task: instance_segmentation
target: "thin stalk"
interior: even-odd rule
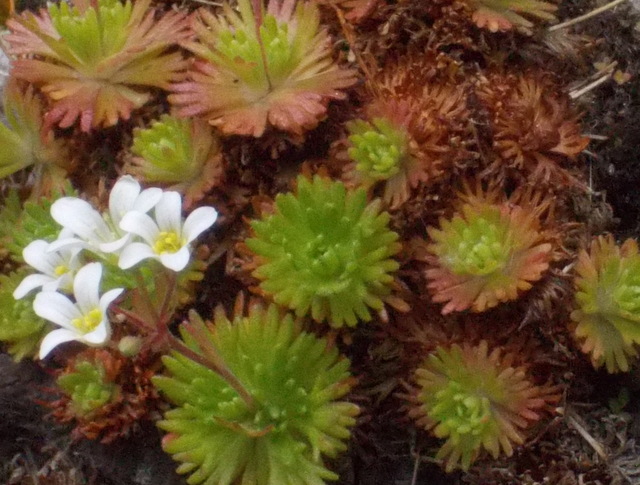
[[[157,326],[161,325],[160,315],[159,314],[153,303],[145,283],[141,272],[136,270],[135,275],[136,281],[138,285],[138,289],[146,305],[151,317],[153,318]]]
[[[255,399],[253,397],[242,384],[239,380],[222,360],[216,350],[216,358],[214,362],[211,358],[211,355],[203,349],[206,356],[201,355],[194,351],[173,335],[169,333],[169,344],[172,349],[199,364],[213,371],[225,380],[238,394],[245,402],[251,411],[255,411],[256,407]],[[186,330],[191,333],[200,345],[202,341],[194,334],[188,325],[183,324]]]
[[[172,300],[177,288],[177,277],[175,272],[171,271],[168,277],[167,290],[164,296],[163,302],[161,307],[160,316],[165,326],[168,320],[169,316],[169,309]]]
[[[609,3],[601,7],[595,9],[587,13],[564,22],[553,26],[549,27],[548,31],[551,32],[575,25],[581,22],[589,19],[596,16],[605,11],[613,8],[627,0],[614,0]]]

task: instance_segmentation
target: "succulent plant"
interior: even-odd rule
[[[19,82],[11,78],[3,90],[4,113],[8,125],[0,124],[0,138],[3,148],[0,154],[0,177],[5,177],[32,165],[36,174],[37,187],[40,192],[48,192],[55,187],[59,187],[66,178],[67,170],[70,165],[70,157],[67,149],[62,141],[55,138],[52,132],[43,134],[43,125],[44,107],[42,102],[31,86],[24,88]]]
[[[73,371],[60,375],[56,381],[59,388],[63,390],[69,397],[74,410],[78,415],[83,416],[90,414],[97,409],[108,403],[117,394],[118,388],[114,383],[106,379],[105,367],[98,361],[94,362],[84,360],[75,362]]]
[[[371,320],[371,310],[382,310],[385,296],[390,293],[394,272],[399,264],[391,258],[399,251],[398,235],[388,228],[389,214],[380,211],[379,200],[368,204],[364,189],[348,192],[343,183],[315,176],[312,181],[302,177],[298,178],[297,194],[280,194],[275,198],[275,213],[251,223],[255,236],[245,243],[256,256],[257,269],[252,273],[261,280],[260,288],[266,293],[272,295],[275,302],[294,310],[298,316],[309,315],[318,322],[326,320],[334,327],[355,326],[359,320]]]
[[[271,0],[266,11],[259,1],[260,11],[253,11],[250,0],[238,0],[239,15],[225,2],[223,15],[217,16],[203,9],[194,25],[197,41],[185,42],[185,46],[199,57],[190,72],[191,79],[175,86],[170,101],[179,107],[178,113],[182,116],[201,116],[228,134],[261,136],[268,125],[298,135],[316,126],[325,116],[329,100],[345,97],[341,90],[355,84],[355,71],[341,69],[331,60],[331,45],[328,35],[320,26],[320,17],[316,4],[293,0]]]
[[[619,247],[611,236],[601,236],[594,239],[588,252],[584,250],[580,252],[576,266],[576,310],[572,312],[571,317],[576,325],[573,333],[582,343],[582,351],[590,355],[593,365],[597,368],[604,365],[609,373],[629,370],[629,364],[637,355],[637,344],[640,344],[640,260],[637,242],[630,238]]]
[[[133,159],[130,171],[147,182],[164,185],[185,195],[184,204],[188,206],[200,199],[207,191],[222,181],[223,171],[221,147],[219,139],[212,129],[205,121],[196,119],[180,119],[168,115],[164,115],[147,129],[137,129],[134,133],[132,151],[137,157]]]
[[[556,5],[549,2],[537,0],[469,0],[471,6],[474,10],[473,19],[476,23],[478,27],[484,27],[493,32],[510,30],[514,28],[519,28],[527,33],[534,24],[526,17],[547,20],[555,20],[556,18],[553,14],[557,9]]]
[[[352,185],[368,188],[380,184],[384,184],[383,199],[393,209],[397,208],[409,198],[411,189],[428,180],[437,172],[437,164],[428,162],[422,158],[416,143],[410,134],[409,125],[413,111],[410,106],[411,102],[390,100],[396,114],[392,117],[375,117],[371,121],[355,120],[348,123],[347,127],[350,133],[349,140],[348,156],[352,162],[345,166],[346,180]]]
[[[573,161],[588,145],[589,139],[581,135],[581,130],[577,116],[571,107],[569,98],[548,76],[533,74],[512,74],[494,73],[479,82],[477,95],[490,114],[495,149],[499,157],[490,169],[500,177],[507,171],[511,173],[518,170],[527,181],[554,183],[564,186],[577,182],[564,167],[568,161]]]
[[[26,267],[9,274],[0,274],[0,342],[8,344],[7,350],[15,360],[21,360],[26,357],[32,357],[36,355],[41,341],[50,328],[48,324],[34,313],[32,306],[33,302],[32,298],[17,300],[13,297],[13,293],[20,283],[30,272]]]
[[[115,350],[88,348],[71,358],[56,380],[61,392],[58,399],[42,403],[51,409],[51,415],[60,423],[73,423],[75,427],[72,432],[74,438],[84,438],[109,443],[119,438],[126,437],[136,430],[144,421],[157,419],[159,408],[166,405],[161,399],[151,380],[161,367],[158,357],[142,351],[131,357],[127,357]]]
[[[179,52],[167,52],[173,45],[187,38],[189,31],[187,18],[181,13],[170,11],[157,20],[153,10],[149,9],[150,0],[122,3],[118,0],[76,0],[73,7],[66,2],[51,3],[37,15],[27,12],[8,20],[7,25],[12,33],[6,36],[10,54],[17,56],[13,63],[12,75],[36,85],[48,96],[52,106],[46,116],[48,125],[57,124],[61,127],[70,127],[79,118],[82,131],[88,131],[94,127],[115,125],[120,119],[128,119],[132,111],[146,103],[152,96],[150,88],[168,89],[171,83],[179,79],[187,64]]]
[[[374,180],[387,180],[398,173],[403,159],[407,156],[408,146],[407,134],[402,130],[395,127],[387,118],[376,118],[369,122],[362,120],[356,120],[346,124],[350,134],[349,140],[351,144],[348,154],[356,163],[356,169]]]
[[[169,375],[156,377],[153,382],[177,408],[166,412],[159,426],[169,433],[163,440],[163,448],[182,464],[178,468],[178,473],[192,473],[187,482],[192,485],[203,483],[221,485],[244,483],[258,485],[281,485],[287,483],[319,485],[338,477],[323,464],[323,456],[333,457],[344,448],[359,409],[356,405],[339,400],[350,390],[349,363],[325,340],[303,331],[290,315],[283,315],[273,304],[266,309],[253,303],[245,316],[240,308],[230,321],[221,309],[216,310],[213,324],[208,325],[199,341],[183,328],[182,334],[187,346],[202,357],[200,347],[215,347],[221,358],[253,399],[251,406],[219,375],[205,366],[176,351],[163,359]]]
[[[433,83],[423,84],[420,88],[393,85],[401,75],[402,66],[393,72],[393,79],[383,78],[380,82],[381,93],[374,97],[365,110],[365,119],[350,121],[347,126],[350,133],[349,140],[348,157],[353,161],[344,167],[345,179],[352,185],[372,186],[383,185],[382,200],[395,210],[410,198],[411,190],[434,181],[439,177],[445,164],[455,164],[460,148],[454,146],[459,132],[456,125],[466,109],[463,89],[445,84]]]
[[[444,460],[446,471],[450,472],[458,466],[466,470],[484,450],[496,458],[502,453],[512,456],[514,445],[524,444],[527,428],[541,417],[541,413],[547,405],[557,399],[557,388],[546,385],[537,385],[531,380],[526,366],[515,364],[515,355],[497,348],[490,350],[485,340],[474,346],[467,343],[447,347],[439,346],[415,372],[415,379],[418,387],[414,396],[410,416],[416,419],[419,426],[446,440],[435,457]]]
[[[442,314],[469,309],[480,312],[504,302],[518,298],[519,294],[530,289],[533,282],[539,280],[548,267],[553,255],[553,247],[549,241],[549,234],[541,229],[539,216],[549,205],[545,203],[535,203],[535,198],[529,201],[523,199],[520,205],[508,201],[498,202],[498,193],[489,191],[485,194],[467,196],[461,208],[450,219],[440,218],[440,228],[430,227],[426,230],[433,241],[427,248],[433,256],[433,267],[426,271],[434,302],[446,302]]]

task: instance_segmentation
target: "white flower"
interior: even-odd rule
[[[190,243],[213,224],[217,217],[217,211],[211,207],[202,207],[193,211],[183,223],[181,215],[181,198],[178,192],[164,192],[154,210],[155,222],[149,215],[133,211],[126,214],[120,224],[121,229],[139,236],[146,242],[131,242],[120,253],[119,265],[120,269],[127,269],[146,259],[151,258],[159,260],[164,266],[176,272],[180,271],[186,267],[190,258]]]
[[[139,183],[132,176],[123,176],[116,183],[112,189],[109,200],[109,215],[105,218],[87,202],[81,199],[73,197],[63,197],[52,204],[51,213],[54,220],[63,227],[71,231],[76,237],[61,239],[52,244],[51,250],[70,245],[76,245],[108,253],[120,250],[130,240],[130,235],[120,230],[120,221],[127,212],[134,211],[145,213],[152,209],[158,202],[162,194],[162,190],[158,188],[150,188],[142,191]]]
[[[108,306],[123,292],[122,288],[110,290],[100,297],[99,289],[103,266],[99,263],[90,263],[79,270],[73,282],[74,303],[67,297],[57,292],[45,291],[38,294],[35,299],[33,307],[37,315],[61,327],[47,334],[41,343],[39,356],[42,360],[58,345],[65,342],[76,340],[92,346],[98,346],[105,343],[110,338],[110,328],[107,315]]]
[[[51,244],[43,240],[35,240],[23,249],[23,257],[26,263],[41,273],[26,276],[13,293],[14,299],[21,299],[34,289],[41,287],[43,291],[55,291],[59,288],[69,292],[72,288],[73,276],[81,265],[79,255],[81,249],[76,247],[67,247],[61,248],[57,251],[49,251]],[[65,238],[71,235],[63,229],[60,236]]]

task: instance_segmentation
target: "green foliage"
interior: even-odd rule
[[[47,113],[48,126],[56,124],[64,128],[71,126],[79,119],[81,129],[86,132],[98,127],[115,125],[121,118],[128,119],[133,111],[152,98],[151,87],[168,89],[172,81],[182,77],[186,62],[180,52],[168,52],[170,48],[189,37],[188,21],[184,13],[175,11],[156,17],[149,0],[127,1],[123,3],[118,0],[75,0],[72,7],[68,2],[52,2],[37,14],[26,12],[9,20],[7,24],[11,32],[7,36],[8,52],[14,56],[12,76],[36,85],[50,98],[50,108]]]
[[[146,182],[159,183],[185,194],[186,205],[202,197],[203,193],[220,181],[223,174],[220,140],[206,121],[195,119],[181,119],[168,115],[164,115],[148,128],[135,130],[131,152],[138,156],[133,159],[131,172]]]
[[[86,361],[75,362],[75,369],[58,377],[57,384],[69,397],[71,401],[71,405],[75,413],[80,416],[86,416],[111,401],[113,397],[117,394],[118,388],[116,384],[107,381],[105,377],[106,373],[104,367],[98,362],[93,363]]]
[[[640,342],[640,259],[637,242],[630,238],[619,248],[611,236],[598,238],[593,241],[589,252],[584,251],[580,253],[576,267],[577,277],[575,283],[577,308],[570,316],[576,323],[575,334],[582,343],[582,351],[589,354],[594,367],[606,366],[607,371],[611,373],[629,370],[629,361],[637,356],[637,346]]]
[[[16,361],[28,357],[33,357],[37,353],[41,340],[50,328],[48,324],[34,313],[32,305],[33,299],[28,296],[17,301],[13,296],[13,292],[19,284],[31,271],[26,268],[22,268],[8,275],[0,274],[0,341],[8,344],[8,351]]]
[[[146,287],[148,292],[154,294],[156,287],[156,278],[163,276],[162,268],[153,261],[146,261],[137,267],[136,271],[128,270],[124,270],[118,267],[117,261],[111,261],[104,259],[100,261],[103,267],[101,286],[103,292],[113,289],[120,288],[125,288],[129,290],[134,290],[140,287],[142,281]]]
[[[30,200],[22,203],[16,190],[10,191],[4,201],[4,205],[0,210],[0,246],[7,250],[14,261],[23,262],[22,253],[23,249],[34,240],[40,239],[51,242],[57,238],[61,229],[51,216],[50,209],[53,202],[64,195],[74,196],[78,195],[69,183],[63,189],[62,193],[58,192],[47,198],[43,197],[36,201]]]
[[[446,470],[450,471],[459,466],[466,471],[484,449],[496,459],[502,451],[509,457],[513,452],[513,444],[522,444],[525,436],[524,431],[531,422],[540,418],[536,410],[557,398],[552,393],[556,389],[543,386],[535,386],[528,378],[525,366],[513,366],[514,356],[495,349],[490,352],[486,340],[477,345],[453,345],[449,348],[439,347],[426,360],[416,372],[416,380],[419,387],[415,401],[417,406],[410,414],[417,419],[419,424],[439,438],[447,438],[435,458],[444,460]]]
[[[438,239],[438,257],[445,262],[454,274],[468,274],[476,276],[484,276],[503,271],[512,257],[514,240],[512,227],[504,223],[500,207],[496,205],[492,207],[486,207],[481,211],[468,215],[472,211],[466,211],[467,218],[456,216],[448,223],[443,224],[443,237]]]
[[[434,301],[446,302],[442,314],[470,309],[480,312],[506,301],[517,299],[521,293],[531,288],[533,282],[539,280],[548,267],[553,255],[553,247],[548,241],[550,237],[549,233],[541,229],[540,213],[547,209],[547,204],[526,200],[519,201],[521,205],[512,200],[499,202],[499,193],[490,191],[486,194],[469,195],[459,211],[450,219],[440,218],[440,228],[430,227],[426,230],[433,241],[427,248],[435,257],[434,266],[426,271]]]
[[[399,264],[391,258],[399,251],[398,235],[388,228],[389,214],[380,211],[379,200],[368,204],[364,188],[349,193],[342,183],[315,177],[312,181],[299,176],[297,194],[279,194],[275,201],[275,213],[251,223],[256,236],[246,241],[247,246],[257,255],[258,268],[252,274],[262,280],[260,287],[273,296],[275,302],[293,309],[299,317],[310,313],[315,321],[327,320],[333,327],[355,326],[359,319],[366,321],[371,319],[370,309],[379,310],[383,308],[383,297],[389,294],[394,272]]]
[[[183,44],[199,57],[190,68],[190,79],[175,85],[174,92],[169,98],[170,102],[178,107],[178,114],[187,118],[197,114],[228,134],[261,136],[269,126],[297,135],[316,127],[326,114],[326,106],[330,100],[344,98],[341,90],[355,84],[355,71],[340,69],[331,59],[331,42],[326,30],[321,27],[319,10],[314,2],[270,0],[266,8],[262,1],[237,0],[235,9],[225,2],[222,13],[216,15],[202,9],[192,25],[196,35],[194,41]]]
[[[24,91],[15,80],[11,80],[3,91],[3,106],[7,124],[0,124],[0,143],[2,147],[0,154],[0,178],[5,177],[34,164],[40,172],[39,177],[44,175],[53,180],[42,180],[42,184],[50,183],[59,184],[66,174],[64,167],[69,164],[69,154],[62,141],[55,139],[52,132],[43,133],[44,106],[40,99],[35,93],[32,85]]]
[[[375,118],[371,123],[361,120],[356,120],[347,124],[350,133],[349,140],[352,146],[348,151],[349,156],[356,162],[356,169],[366,178],[377,180],[386,180],[394,176],[400,171],[403,160],[407,155],[408,141],[407,134],[395,127],[386,118]]]
[[[181,119],[164,114],[159,120],[154,122],[150,128],[135,130],[131,152],[147,161],[141,172],[145,180],[157,182],[173,183],[189,177],[194,168],[194,161],[193,144],[191,135],[192,121],[188,119]]]
[[[231,322],[220,310],[206,332],[207,345],[215,346],[221,358],[254,399],[254,408],[250,407],[228,383],[211,370],[175,351],[163,360],[171,377],[155,377],[154,383],[177,408],[168,411],[159,426],[170,433],[163,440],[163,448],[181,463],[178,473],[191,473],[187,483],[225,485],[243,483],[255,485],[318,485],[338,477],[323,465],[323,455],[332,457],[346,448],[344,441],[350,436],[349,428],[354,425],[358,406],[339,400],[350,390],[349,362],[323,339],[302,331],[290,315],[283,316],[273,304],[267,310],[255,305],[250,308],[247,316],[237,315]],[[199,353],[199,344],[184,330],[183,339],[192,350]]]
[[[239,66],[246,66],[251,69],[247,71],[237,70],[243,75],[242,80],[254,88],[266,88],[261,84],[269,82],[264,72],[266,70],[262,52],[264,47],[264,56],[269,76],[275,82],[280,84],[302,60],[300,56],[302,52],[295,52],[294,47],[289,39],[288,23],[280,22],[271,14],[266,14],[259,29],[259,38],[256,34],[255,25],[249,22],[241,24],[241,28],[221,30],[217,46],[219,56],[216,60],[223,62],[238,58],[242,59],[243,63],[234,62]],[[254,66],[260,66],[263,75],[256,75]],[[251,13],[246,16],[250,18]]]
[[[77,59],[77,64],[94,70],[104,58],[118,53],[124,46],[129,33],[126,28],[131,18],[132,12],[132,5],[129,1],[124,4],[117,0],[99,0],[94,7],[82,8],[71,6],[67,2],[55,3],[49,3],[48,10],[52,24],[61,38],[65,39],[65,53],[67,57]]]

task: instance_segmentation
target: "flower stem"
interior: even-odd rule
[[[160,317],[165,323],[165,327],[170,317],[169,309],[171,305],[172,300],[177,288],[177,277],[175,272],[170,271],[167,277],[167,288],[164,297],[160,312]]]
[[[138,269],[135,274],[136,281],[138,285],[138,290],[147,307],[147,311],[149,312],[149,316],[154,320],[157,327],[160,327],[162,323],[161,324],[160,316],[156,308],[153,304],[153,302],[146,286],[142,273]]]

